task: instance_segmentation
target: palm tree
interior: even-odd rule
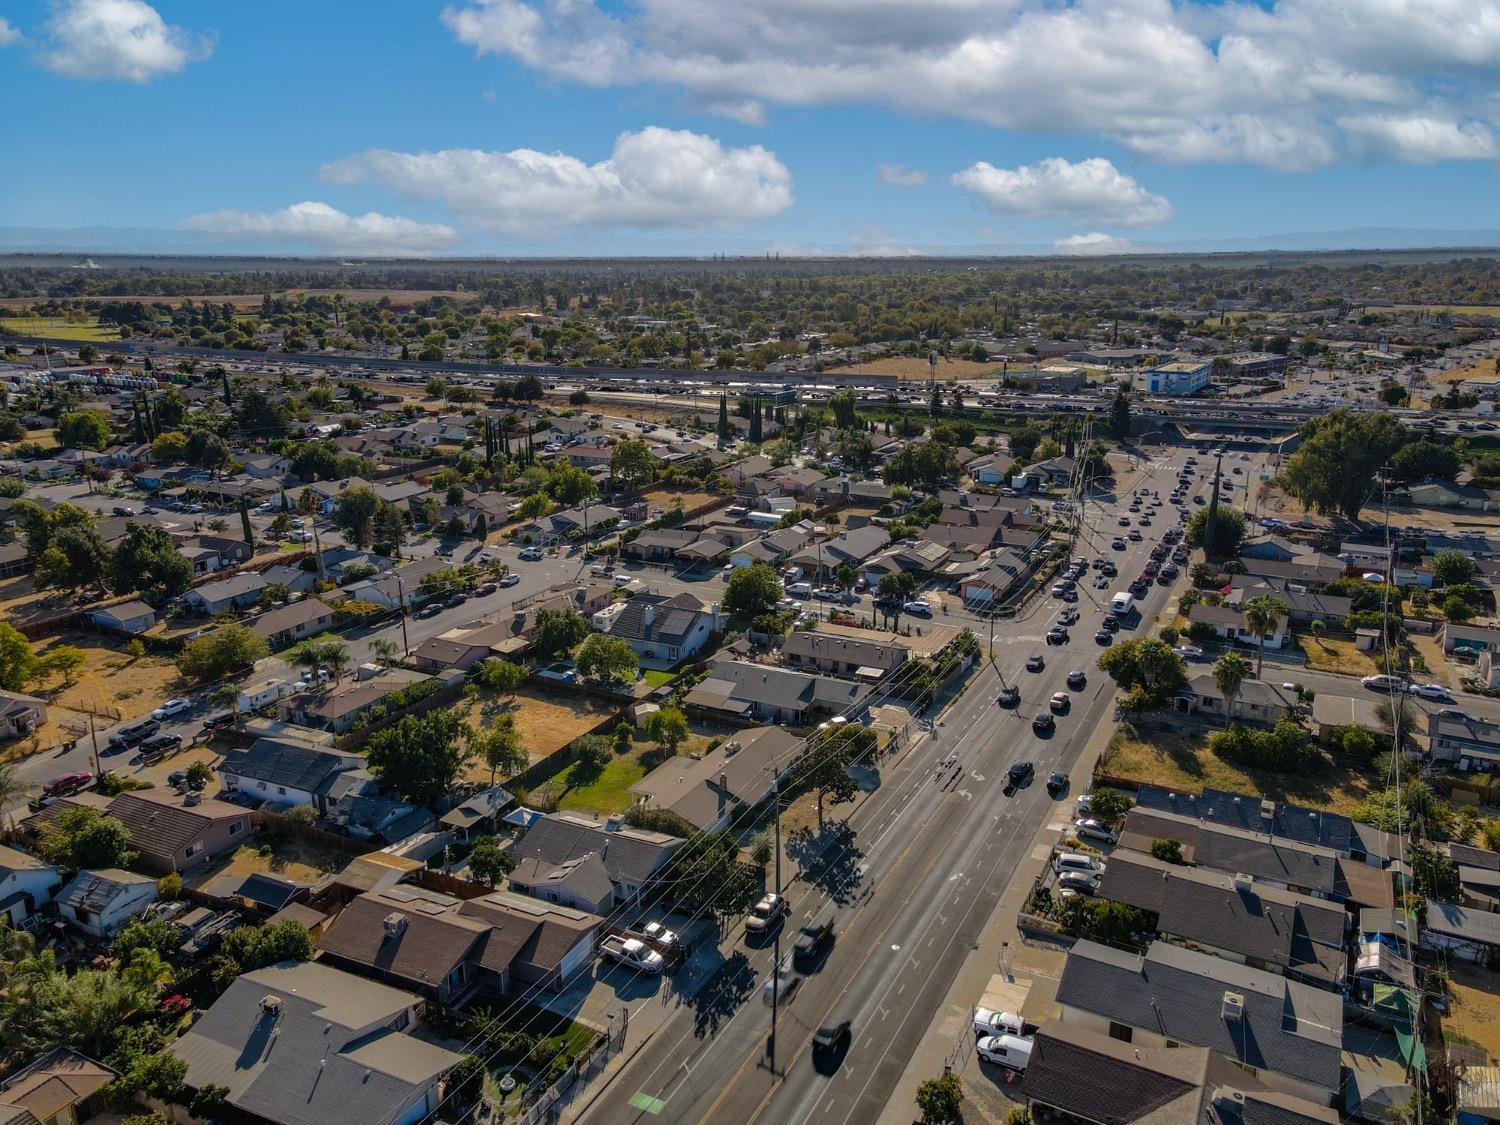
[[[376,662],[387,668],[394,667],[396,663],[396,658],[400,650],[399,646],[393,641],[387,638],[378,638],[370,644],[371,653],[376,658]]]
[[[1237,652],[1228,652],[1213,665],[1213,674],[1216,685],[1226,700],[1226,718],[1232,718],[1237,698],[1244,680],[1250,677],[1251,669],[1248,661]]]
[[[1292,609],[1287,603],[1271,595],[1261,595],[1244,602],[1242,609],[1246,629],[1258,639],[1258,653],[1255,676],[1259,678],[1262,669],[1265,640],[1277,630],[1278,624]]]

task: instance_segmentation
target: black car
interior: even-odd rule
[[[1041,672],[1045,666],[1045,662],[1042,654],[1036,654],[1029,657],[1026,663],[1026,670],[1029,672]]]
[[[1034,764],[1028,760],[1019,760],[1011,764],[1008,769],[1008,778],[1011,784],[1017,785],[1031,778],[1034,774]]]
[[[1107,629],[1102,628],[1094,633],[1094,638],[1097,643],[1101,645],[1108,646],[1112,644],[1113,638],[1113,634]]]
[[[1059,770],[1055,770],[1051,772],[1047,781],[1047,788],[1049,792],[1054,795],[1063,791],[1069,786],[1069,776],[1063,771]]]
[[[468,595],[462,592],[454,593],[444,604],[448,608],[456,608],[464,604],[468,599]]]
[[[845,1020],[820,1027],[813,1037],[813,1049],[815,1053],[826,1054],[836,1053],[846,1046],[851,1037],[851,1021]]]
[[[806,926],[801,929],[794,945],[793,954],[795,960],[800,963],[813,962],[832,937],[834,926],[831,919],[818,924]]]
[[[160,723],[153,719],[147,719],[140,722],[123,727],[108,738],[108,745],[112,748],[119,750],[127,749],[142,743],[160,730]]]
[[[1066,680],[1068,687],[1075,689],[1083,689],[1086,685],[1086,674],[1081,670],[1073,670],[1068,673]]]
[[[1055,728],[1055,719],[1050,711],[1038,711],[1034,717],[1032,724],[1034,731],[1040,734],[1049,733]]]
[[[1055,627],[1050,630],[1046,636],[1046,642],[1050,645],[1060,645],[1068,643],[1069,639],[1069,635],[1065,628]]]
[[[211,731],[215,731],[227,729],[233,726],[235,719],[233,713],[222,713],[204,720],[203,729]]]
[[[1112,633],[1118,632],[1121,626],[1119,618],[1112,614],[1103,618],[1103,628]]]
[[[138,749],[142,760],[148,762],[161,757],[180,748],[183,742],[182,737],[177,734],[168,733],[153,735],[140,743]]]
[[[414,615],[417,619],[424,619],[433,617],[441,613],[443,606],[439,603],[434,602],[427,605],[418,610]]]

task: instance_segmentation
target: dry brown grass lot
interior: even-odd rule
[[[583,697],[569,698],[548,696],[534,689],[523,689],[512,699],[503,699],[486,692],[470,706],[466,720],[477,729],[486,729],[490,724],[488,714],[512,714],[532,762],[538,761],[591,730],[613,714],[613,709]],[[481,762],[470,763],[465,776],[473,780],[489,782],[489,769]]]
[[[677,489],[657,489],[645,494],[645,498],[650,505],[669,510],[680,504],[685,511],[691,511],[700,506],[729,499],[711,493],[688,491]]]
[[[242,846],[222,863],[213,867],[207,872],[188,881],[189,887],[198,888],[224,874],[247,875],[269,873],[299,883],[314,882],[328,872],[342,869],[348,862],[348,857],[336,851],[319,848],[315,845],[289,839],[278,839],[270,856],[260,855],[259,844]]]
[[[1433,382],[1441,384],[1452,384],[1459,383],[1471,378],[1494,375],[1500,372],[1500,361],[1492,357],[1479,360],[1473,364],[1431,376]]]
[[[1369,776],[1337,768],[1330,760],[1318,773],[1308,777],[1289,778],[1278,774],[1244,769],[1222,761],[1208,749],[1206,739],[1190,738],[1174,732],[1143,731],[1131,738],[1122,731],[1112,742],[1103,770],[1112,776],[1196,792],[1208,787],[1264,797],[1347,814],[1366,797],[1374,784]]]
[[[867,363],[830,368],[825,373],[834,375],[853,374],[878,375],[894,375],[902,379],[925,380],[933,378],[934,370],[926,357],[900,357],[884,357]],[[964,360],[950,360],[940,358],[935,369],[936,378],[940,380],[970,380],[994,376],[999,370],[999,363]]]
[[[1374,674],[1379,670],[1371,654],[1357,650],[1353,642],[1323,638],[1301,637],[1298,643],[1307,661],[1307,666],[1310,670],[1355,676],[1364,676]]]
[[[1500,990],[1500,973],[1464,962],[1455,961],[1450,964],[1451,982],[1450,1011],[1443,1021],[1444,1034],[1476,1043],[1487,1052],[1492,1063],[1500,1059],[1500,1005],[1495,1002]]]

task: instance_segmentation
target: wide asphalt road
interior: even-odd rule
[[[1061,606],[1050,598],[997,630],[993,664],[982,667],[936,729],[883,774],[876,789],[840,824],[829,823],[830,852],[786,892],[793,908],[781,942],[787,952],[800,925],[832,913],[836,942],[780,1011],[774,1074],[767,1056],[771,1012],[759,993],[775,958],[771,949],[750,947],[737,932],[726,939],[724,967],[660,1029],[599,1095],[583,1119],[593,1124],[638,1121],[872,1121],[878,1116],[958,970],[1042,823],[1071,815],[1072,794],[1050,797],[1044,781],[1053,768],[1071,768],[1112,704],[1113,688],[1094,664],[1101,649],[1092,639],[1110,595],[1139,572],[1159,534],[1178,520],[1166,505],[1142,541],[1117,552],[1110,545],[1129,493],[1101,507],[1091,503],[1079,554],[1113,557],[1122,579],[1099,591],[1084,580],[1071,644],[1048,647],[1044,636]],[[1036,735],[1030,721],[1075,668],[1089,677],[1050,737]],[[811,1057],[810,1040],[818,1026],[850,1020],[851,1044],[835,1066]],[[1185,454],[1180,451],[1130,484],[1169,493]],[[1153,586],[1132,625],[1143,633],[1168,596],[1166,587]],[[1007,766],[1022,757],[1035,763],[1035,780],[1013,793],[1006,788]],[[1001,677],[1020,686],[1023,702],[1012,711],[995,705]],[[1024,671],[1025,659],[1039,653],[1047,663],[1038,674]]]

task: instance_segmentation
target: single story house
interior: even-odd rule
[[[55,901],[60,915],[66,922],[88,935],[99,938],[109,938],[158,898],[157,880],[153,877],[115,869],[81,870],[58,894]]]
[[[630,827],[614,816],[602,821],[582,814],[563,812],[539,816],[509,850],[520,860],[508,880],[511,890],[597,914],[608,914],[615,906],[637,902],[684,841],[677,837]]]
[[[358,896],[335,917],[318,943],[325,962],[407,987],[449,1003],[477,984],[488,983],[501,991],[524,990],[531,986],[562,989],[591,965],[602,919],[594,915],[509,892],[496,892],[466,901],[413,886],[403,885]]]
[[[202,614],[211,616],[234,609],[245,609],[255,605],[269,584],[261,574],[250,572],[244,572],[219,581],[210,582],[190,590],[182,596],[183,603]]]
[[[1472,655],[1500,649],[1500,625],[1450,622],[1443,625],[1439,637],[1444,652],[1449,654],[1459,651]]]
[[[289,739],[259,738],[249,748],[228,751],[217,767],[222,788],[227,792],[237,792],[281,806],[312,805],[320,812],[326,812],[325,793],[328,783],[335,775],[363,767],[363,758],[356,754],[347,754],[303,744]]]
[[[30,734],[46,723],[48,716],[48,704],[46,699],[0,689],[0,739],[19,738]]]
[[[161,873],[185,871],[238,848],[252,834],[249,811],[238,805],[210,798],[187,804],[191,798],[166,789],[146,789],[122,793],[109,801],[107,815],[122,821],[130,833],[131,845],[140,852],[139,865]]]
[[[55,893],[62,882],[61,872],[57,867],[31,854],[6,846],[0,846],[0,921],[14,928],[25,926],[42,906],[52,901]]]
[[[795,762],[804,741],[780,727],[768,726],[737,734],[697,760],[674,759],[662,764],[629,789],[638,804],[654,809],[664,809],[680,815],[702,831],[715,831],[727,825],[741,809],[755,806],[768,797],[777,779]]]
[[[1426,917],[1419,943],[1422,948],[1464,960],[1487,963],[1500,945],[1500,914],[1429,899],[1426,904]]]
[[[144,633],[156,623],[157,617],[156,609],[139,600],[134,599],[89,610],[85,616],[89,622],[99,628],[135,635]]]
[[[1259,637],[1247,628],[1244,617],[1239,607],[1227,603],[1216,607],[1200,601],[1191,607],[1188,617],[1191,624],[1203,623],[1212,628],[1217,636],[1239,643],[1274,651],[1281,649],[1289,637],[1288,618],[1286,614],[1278,614],[1272,632],[1263,638]]]
[[[1265,727],[1272,727],[1286,715],[1293,714],[1297,701],[1296,693],[1270,681],[1247,679],[1242,683],[1231,710],[1213,675],[1209,673],[1200,673],[1191,677],[1183,690],[1177,695],[1176,706],[1179,711],[1208,715],[1225,723],[1232,719]]]
[[[1179,1045],[1208,1048],[1239,1064],[1270,1088],[1326,1107],[1342,1090],[1343,999],[1337,993],[1165,942],[1154,942],[1143,955],[1084,940],[1074,943],[1056,989],[1061,1022],[1114,1038],[1135,1047],[1156,1048]]]
[[[282,718],[301,725],[342,734],[352,729],[361,715],[383,702],[394,693],[431,678],[425,673],[399,668],[389,668],[363,679],[349,678],[317,690],[303,692],[280,701],[277,708]],[[443,677],[457,676],[461,678],[462,673],[448,672]]]
[[[717,607],[708,607],[691,594],[684,592],[671,597],[646,593],[638,594],[628,602],[606,631],[610,636],[625,640],[639,657],[663,661],[674,664],[697,654],[721,628]]]
[[[1500,723],[1478,718],[1453,709],[1426,712],[1427,731],[1432,755],[1435,760],[1453,763],[1462,771],[1476,770],[1490,772],[1500,767]]]
[[[225,1100],[242,1118],[284,1125],[416,1125],[437,1113],[442,1101],[441,1080],[463,1057],[407,1033],[416,1027],[424,1001],[417,995],[363,979],[319,962],[285,962],[241,975],[168,1051],[187,1063],[186,1084],[194,1090],[217,1085],[228,1089]]]
[[[685,697],[685,706],[707,718],[743,725],[771,723],[805,727],[820,717],[846,713],[869,694],[870,688],[860,683],[720,657],[712,662],[708,677],[693,687]]]
[[[877,681],[906,663],[911,656],[911,647],[899,637],[884,635],[868,630],[860,630],[861,636],[841,631],[837,633],[797,629],[787,636],[781,650],[784,663],[793,669]]]
[[[90,1119],[108,1108],[100,1094],[104,1087],[119,1076],[115,1070],[66,1047],[57,1047],[9,1074],[0,1084],[0,1120],[9,1125],[73,1125]]]
[[[258,616],[249,622],[251,630],[266,640],[272,651],[284,649],[305,639],[327,631],[333,626],[334,610],[317,598],[303,598]]]
[[[1396,500],[1418,507],[1433,507],[1456,508],[1474,511],[1489,511],[1492,503],[1491,494],[1484,489],[1442,480],[1431,480],[1407,486],[1396,494]]]

